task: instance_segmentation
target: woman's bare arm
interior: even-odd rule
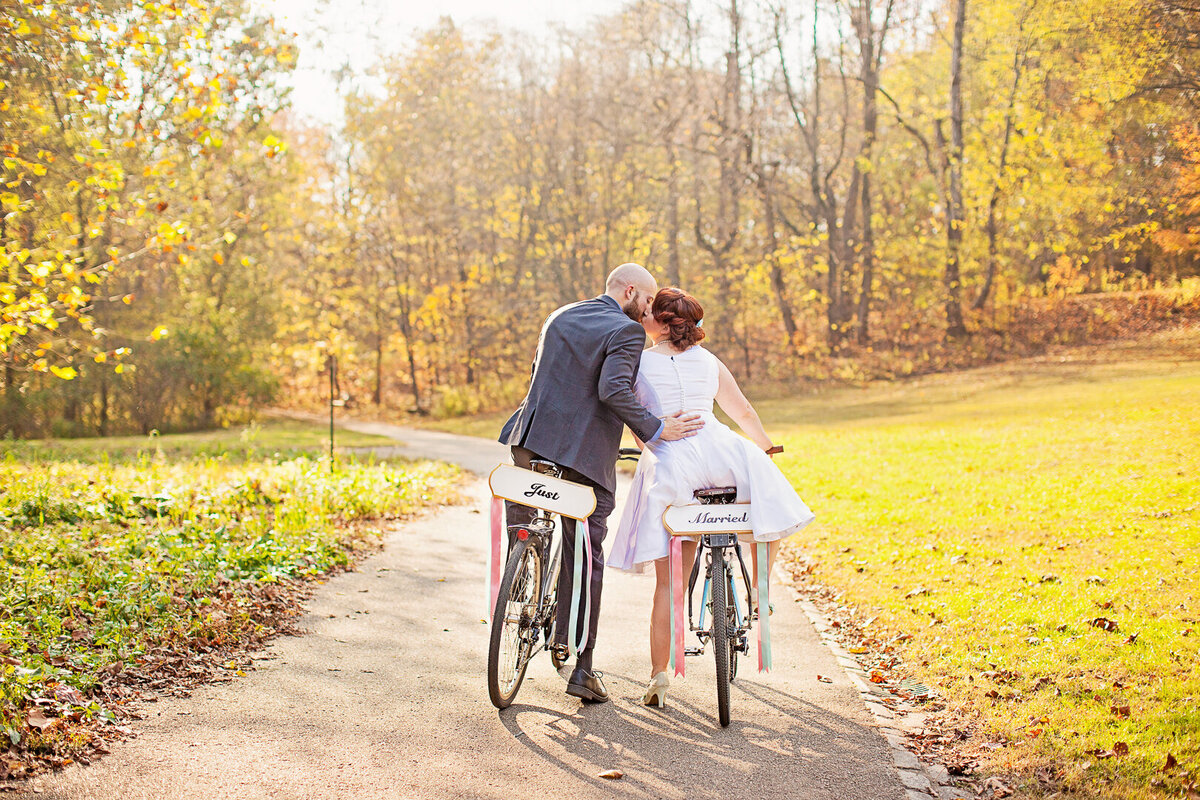
[[[749,438],[765,451],[772,447],[772,443],[765,431],[758,415],[751,404],[741,391],[734,377],[725,365],[718,358],[719,372],[719,384],[715,400],[719,406],[741,429]]]

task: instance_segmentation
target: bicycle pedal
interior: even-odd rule
[[[695,647],[693,648],[685,648],[685,656],[698,656],[703,655],[705,648]]]

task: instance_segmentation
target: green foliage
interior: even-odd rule
[[[327,461],[305,457],[238,460],[185,456],[175,461],[143,455],[130,463],[88,463],[72,460],[25,462],[12,453],[0,465],[0,647],[6,659],[0,678],[0,727],[36,749],[36,734],[24,725],[30,701],[44,698],[54,713],[92,720],[108,713],[95,692],[104,672],[141,663],[150,649],[167,641],[196,647],[215,646],[253,625],[245,595],[257,586],[313,577],[348,564],[361,539],[376,535],[369,522],[412,513],[453,499],[456,470],[427,462],[344,463],[332,474]]]
[[[0,19],[0,58],[5,66],[0,107],[0,147],[3,151],[0,223],[0,432],[29,436],[50,432],[99,433],[213,423],[238,414],[237,406],[260,401],[274,390],[268,371],[257,365],[274,329],[272,290],[263,283],[267,234],[279,213],[272,201],[283,196],[286,146],[271,133],[271,116],[285,104],[280,81],[294,62],[294,49],[272,23],[251,13],[243,0],[197,0],[185,4],[8,2]],[[151,373],[139,382],[131,375],[141,366]]]
[[[316,458],[328,453],[328,427],[318,424],[286,420],[269,419],[259,423],[187,434],[159,434],[156,430],[147,436],[36,440],[12,440],[0,442],[0,456],[29,463],[52,463],[60,461],[147,464],[159,459],[192,459],[239,463],[263,459],[286,460],[301,457]],[[394,439],[339,429],[335,442],[341,448],[387,447],[394,444]]]

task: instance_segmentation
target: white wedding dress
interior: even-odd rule
[[[668,534],[661,519],[668,505],[695,504],[694,489],[737,485],[739,502],[751,502],[751,524],[755,541],[773,541],[794,533],[812,522],[815,517],[770,458],[757,445],[720,422],[712,412],[719,381],[718,359],[698,344],[681,353],[673,355],[648,350],[643,353],[635,388],[638,398],[654,415],[665,416],[681,411],[700,413],[705,425],[696,435],[676,441],[649,443],[641,456],[607,562],[608,566],[629,571],[645,571],[651,562],[668,555]]]

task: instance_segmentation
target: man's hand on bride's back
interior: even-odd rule
[[[666,441],[672,441],[692,436],[705,425],[699,414],[682,412],[682,411],[664,418],[664,427],[659,439]]]

